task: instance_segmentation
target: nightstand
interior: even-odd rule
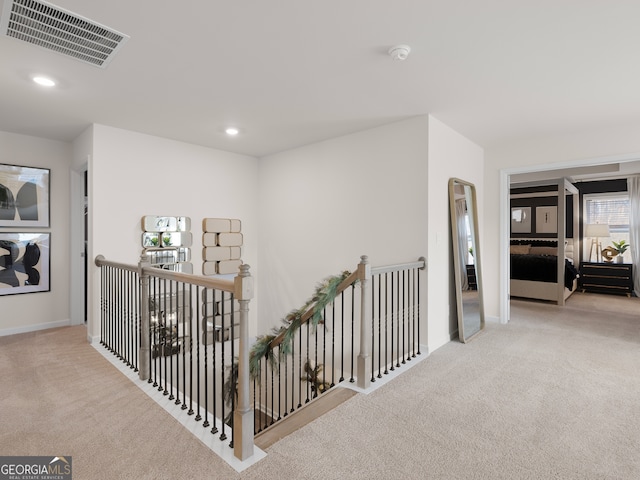
[[[582,290],[598,293],[619,294],[625,294],[630,297],[633,291],[633,264],[605,263],[599,263],[585,262],[581,264],[581,277],[580,281]]]

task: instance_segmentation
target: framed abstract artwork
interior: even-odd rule
[[[0,296],[24,293],[30,293],[50,291],[50,233],[0,233]]]
[[[49,227],[49,218],[50,208],[49,204],[50,190],[50,173],[49,169],[0,164],[0,227]]]
[[[557,206],[540,206],[536,208],[536,233],[557,233],[558,228],[557,223]]]
[[[531,207],[511,207],[511,233],[531,233]]]

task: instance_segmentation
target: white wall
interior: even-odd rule
[[[429,117],[429,151],[428,186],[429,196],[427,217],[429,224],[428,289],[429,347],[432,351],[451,340],[451,336],[457,331],[457,319],[455,305],[455,296],[453,276],[448,184],[450,178],[455,177],[475,184],[478,198],[479,226],[481,265],[485,265],[485,240],[484,214],[482,194],[485,188],[484,181],[484,154],[481,148],[433,117]]]
[[[259,322],[263,331],[277,324],[286,313],[301,306],[311,296],[317,283],[344,270],[355,271],[362,255],[367,255],[374,266],[417,260],[421,256],[427,256],[427,116],[412,119],[310,145],[262,158],[260,162],[259,253],[261,274],[258,280],[261,292]]]
[[[500,316],[500,291],[499,286],[501,266],[500,245],[500,170],[529,169],[533,171],[537,169],[563,168],[610,163],[640,158],[640,124],[621,126],[617,126],[604,130],[574,132],[569,134],[538,138],[486,150],[484,198],[485,202],[485,236],[483,258],[484,265],[492,265],[496,268],[485,268],[484,277],[486,287],[485,294],[485,306],[488,316]],[[502,322],[508,320],[501,317]]]
[[[100,125],[93,125],[93,152],[89,166],[90,242],[89,258],[93,260],[98,253],[110,260],[137,265],[141,251],[141,218],[146,215],[187,216],[191,218],[191,231],[193,235],[192,260],[195,275],[202,273],[202,219],[208,217],[239,218],[242,222],[242,231],[244,235],[243,260],[251,266],[253,274],[257,275],[257,221],[256,212],[258,183],[256,158],[198,146]],[[90,326],[90,335],[97,336],[96,292],[98,269],[92,264],[91,281],[93,321]],[[255,330],[255,317],[251,322]]]
[[[70,315],[69,292],[69,170],[72,155],[71,144],[34,137],[0,132],[0,163],[43,168],[50,168],[50,228],[0,228],[1,233],[14,232],[51,232],[50,292],[42,292],[26,294],[0,296],[0,336],[36,330],[69,324]]]

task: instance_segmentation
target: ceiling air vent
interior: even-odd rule
[[[0,20],[0,33],[4,35],[54,51],[92,65],[105,68],[122,45],[128,40],[128,36],[90,20],[43,1],[27,0],[5,0],[2,16]]]

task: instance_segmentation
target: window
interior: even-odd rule
[[[611,242],[624,240],[629,243],[630,204],[628,193],[622,193],[592,194],[584,196],[584,224],[594,224],[596,223],[609,225],[610,234],[610,238],[601,238],[602,247],[613,246]],[[630,252],[628,249],[623,256],[625,263],[631,263]],[[584,242],[587,246],[589,242]]]

